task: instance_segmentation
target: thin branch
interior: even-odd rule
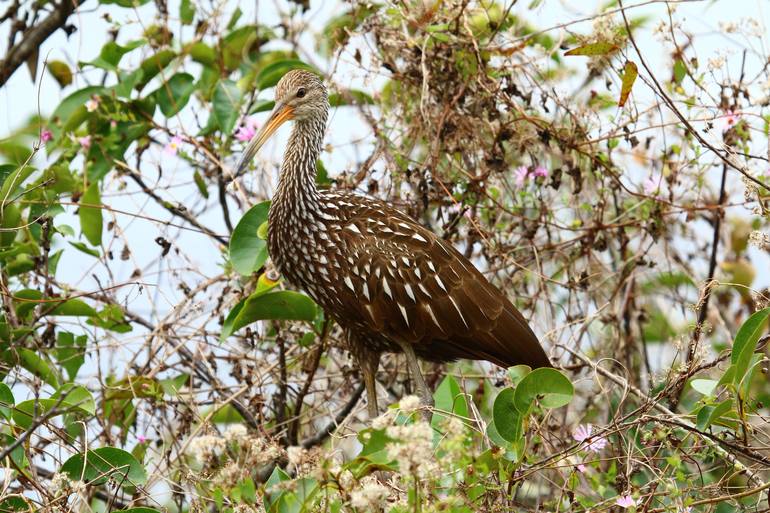
[[[2,87],[19,67],[38,51],[43,43],[57,30],[64,26],[70,16],[84,0],[63,0],[60,4],[55,6],[52,14],[40,23],[27,31],[20,42],[11,48],[5,58],[0,63],[0,87]]]

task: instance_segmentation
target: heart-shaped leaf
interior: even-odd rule
[[[213,110],[213,115],[220,129],[223,133],[228,134],[232,131],[239,116],[242,95],[240,90],[232,80],[220,80],[217,84],[214,93],[212,102]]]
[[[133,455],[121,449],[110,447],[103,447],[88,451],[84,454],[77,454],[68,459],[62,466],[60,471],[66,474],[73,480],[81,480],[87,483],[96,485],[104,483],[111,477],[123,487],[133,487],[145,484],[148,479],[144,468]]]
[[[291,291],[274,292],[253,294],[248,298],[237,305],[229,314],[223,325],[221,336],[222,341],[239,329],[247,325],[260,320],[296,320],[313,321],[316,315],[316,306],[312,299],[305,295]]]
[[[164,83],[153,93],[156,97],[157,101],[162,113],[167,117],[171,117],[183,109],[188,102],[191,95],[195,88],[194,77],[187,73],[177,73]]]
[[[556,369],[548,368],[538,368],[525,376],[516,387],[513,401],[516,408],[521,414],[526,414],[537,399],[543,408],[557,408],[568,404],[572,398],[575,390],[569,379]]]
[[[524,415],[515,406],[514,401],[515,391],[511,388],[506,388],[499,393],[495,399],[493,406],[493,414],[494,424],[498,434],[505,440],[512,443],[516,443],[523,438],[524,432]]]
[[[270,205],[270,201],[264,201],[254,206],[245,213],[233,231],[230,241],[229,248],[230,260],[234,268],[239,274],[247,276],[260,269],[268,257],[266,241],[259,234],[260,228],[267,220]]]

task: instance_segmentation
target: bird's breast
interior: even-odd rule
[[[340,269],[334,265],[339,261],[337,255],[342,249],[343,242],[337,235],[337,222],[333,219],[324,219],[319,216],[307,216],[303,217],[279,210],[275,212],[271,208],[268,233],[268,249],[272,260],[283,277],[293,286],[303,290],[323,308],[328,311],[339,305],[341,300],[333,293],[334,286],[340,279]]]

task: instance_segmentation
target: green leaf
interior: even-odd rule
[[[235,321],[238,317],[244,306],[246,302],[246,299],[243,299],[236,304],[232,309],[228,315],[223,323],[222,328],[220,335],[220,341],[223,342],[233,333],[236,331],[233,326]]]
[[[316,315],[316,305],[308,296],[292,291],[279,291],[270,293],[254,294],[236,306],[225,321],[220,339],[225,339],[239,329],[247,325],[260,320],[296,320],[313,321]]]
[[[244,56],[248,54],[252,46],[258,41],[260,34],[264,29],[257,25],[246,25],[234,30],[226,35],[221,41],[219,45],[219,54],[226,70],[233,70],[239,67],[243,62]]]
[[[636,64],[631,61],[627,61],[624,68],[622,79],[621,92],[618,105],[619,107],[623,107],[629,96],[635,81],[638,75],[638,69]]]
[[[195,88],[194,77],[187,73],[177,73],[159,87],[154,93],[161,111],[166,117],[170,117],[178,113],[188,102],[191,95]]]
[[[57,339],[53,354],[60,366],[65,369],[70,380],[74,380],[80,367],[85,363],[85,350],[87,339],[85,335],[76,336],[70,332],[62,331],[57,332]]]
[[[183,25],[188,25],[192,23],[194,19],[195,11],[195,7],[190,0],[181,0],[179,12],[179,16],[181,21]]]
[[[194,182],[200,193],[204,198],[208,199],[209,195],[206,184],[202,176],[198,170],[195,170],[193,176]]]
[[[102,48],[98,57],[92,61],[84,63],[107,70],[117,72],[119,63],[124,55],[145,44],[146,40],[141,39],[127,43],[124,47],[112,41],[107,42]]]
[[[334,93],[329,96],[329,103],[331,107],[335,107],[351,105],[372,105],[375,103],[373,98],[368,93],[358,90],[354,90],[347,90],[341,93]]]
[[[142,62],[139,69],[141,70],[141,78],[135,85],[136,90],[140,91],[169,64],[170,64],[177,55],[176,52],[169,49],[164,49],[149,57]]]
[[[673,69],[674,81],[677,84],[681,84],[681,83],[686,75],[687,70],[685,64],[682,59],[677,59],[674,63]]]
[[[564,56],[591,56],[608,55],[620,49],[617,45],[607,42],[598,42],[596,43],[592,43],[580,46],[566,52]]]
[[[268,221],[264,221],[259,227],[257,231],[257,235],[260,239],[267,240],[268,235],[268,231],[269,225]]]
[[[696,419],[696,425],[699,430],[704,430],[720,419],[724,415],[730,411],[732,406],[732,399],[728,399],[716,405],[706,405],[699,410]]]
[[[706,379],[694,379],[690,382],[690,386],[695,390],[701,394],[707,396],[711,396],[716,388],[718,383],[716,380]]]
[[[11,408],[15,405],[15,400],[11,390],[6,384],[0,382],[0,415],[6,419],[11,419]]]
[[[434,393],[434,403],[436,409],[453,413],[462,418],[469,418],[468,405],[466,401],[466,397],[456,380],[452,375],[447,375],[444,379]],[[431,421],[431,425],[435,428],[439,428],[441,423],[447,416],[435,412]]]
[[[199,41],[185,47],[186,52],[190,55],[193,60],[205,66],[212,66],[215,64],[217,56],[215,50],[211,47],[202,42]]]
[[[47,63],[46,67],[57,82],[62,88],[72,83],[73,75],[69,67],[65,62],[58,60],[52,60]]]
[[[244,419],[236,409],[229,403],[215,409],[215,413],[210,417],[212,423],[221,424],[243,423]]]
[[[114,4],[126,8],[131,8],[138,7],[145,4],[151,0],[98,0],[102,4]]]
[[[26,319],[29,314],[40,304],[40,301],[43,297],[42,293],[35,289],[23,289],[15,292],[16,312],[17,316],[21,319]]]
[[[524,427],[523,423],[525,414],[521,413],[514,405],[515,391],[511,388],[505,388],[496,396],[493,406],[493,418],[495,427],[498,434],[505,440],[512,443],[516,443],[523,438],[524,432]]]
[[[556,369],[548,368],[538,368],[525,376],[515,389],[514,402],[516,408],[523,414],[527,413],[537,398],[543,408],[557,408],[568,404],[572,398],[575,390],[569,379]]]
[[[491,442],[496,445],[502,447],[508,447],[510,444],[510,442],[503,438],[499,433],[493,419],[487,426],[486,433]]]
[[[0,211],[6,208],[10,201],[14,199],[14,196],[17,190],[19,190],[24,181],[35,171],[34,167],[26,165],[22,165],[14,171],[8,174],[2,184],[0,191]]]
[[[276,489],[275,486],[283,482],[290,481],[291,477],[283,470],[278,466],[276,466],[264,486],[265,490]],[[264,497],[265,509],[269,511],[275,511],[278,509],[272,507],[273,502],[277,501],[284,492],[280,488],[277,492],[271,493],[266,493]]]
[[[264,239],[259,236],[259,229],[267,220],[270,205],[270,201],[264,201],[250,208],[242,217],[233,231],[229,245],[230,260],[234,268],[239,274],[247,276],[260,269],[264,264],[268,257],[267,245]]]
[[[81,226],[81,231],[88,241],[94,246],[100,246],[102,241],[102,231],[103,221],[99,186],[98,182],[93,182],[86,190],[80,201],[79,215]]]
[[[110,447],[103,447],[88,451],[84,454],[78,454],[68,459],[62,466],[60,472],[67,474],[73,480],[80,480],[93,485],[103,484],[111,477],[123,487],[133,487],[145,484],[147,480],[147,475],[142,465],[129,453],[121,449]]]
[[[20,348],[18,350],[21,366],[47,383],[55,387],[59,387],[59,380],[55,371],[51,369],[51,368],[47,362],[33,351],[26,348]]]
[[[33,503],[31,501],[20,495],[16,495],[12,496],[9,496],[0,501],[0,512],[5,513],[31,513],[37,511],[37,507],[33,507]]]
[[[741,382],[748,371],[749,366],[758,341],[763,332],[767,331],[767,326],[766,322],[770,313],[770,308],[766,308],[751,315],[743,324],[736,335],[731,356],[731,361],[735,366],[734,383],[737,385]]]
[[[119,333],[127,333],[132,331],[132,327],[125,319],[124,313],[120,306],[113,304],[105,306],[97,315],[87,320],[88,324]]]
[[[252,114],[264,112],[271,112],[275,105],[275,103],[273,100],[257,100],[251,108],[248,114]]]
[[[96,404],[90,392],[83,386],[72,383],[64,383],[50,398],[56,401],[62,398],[62,404],[70,405],[90,415],[95,415],[96,411]]]
[[[233,80],[220,80],[216,86],[212,100],[213,114],[222,133],[227,134],[231,133],[238,118],[240,110],[241,92]]]
[[[277,286],[280,281],[274,281],[268,278],[264,272],[259,276],[255,290],[252,294],[254,296],[264,294],[272,289]]]
[[[5,179],[12,173],[17,170],[17,166],[13,164],[0,164],[0,185],[4,183]]]
[[[61,316],[85,316],[89,317],[98,315],[95,309],[81,300],[77,299],[70,299],[60,303],[52,310],[47,314],[52,316],[56,315]]]
[[[80,385],[70,384],[65,384],[50,398],[24,401],[16,406],[12,412],[12,416],[16,424],[23,429],[30,429],[35,419],[55,412],[51,418],[61,415],[74,413],[83,419],[95,415],[95,402],[89,391]]]
[[[648,281],[642,284],[642,290],[646,293],[653,293],[658,292],[661,287],[675,290],[681,287],[689,287],[696,288],[695,282],[687,275],[683,273],[665,271],[658,274]]]
[[[530,373],[532,369],[527,365],[518,365],[508,368],[508,375],[512,382],[513,387],[516,387],[525,376]]]
[[[121,71],[117,71],[118,77],[118,82],[114,87],[115,94],[119,97],[123,98],[130,99],[133,90],[141,81],[143,77],[143,73],[141,69],[137,69],[131,72]]]
[[[170,378],[159,380],[159,384],[163,390],[165,394],[173,397],[178,395],[179,390],[187,386],[190,382],[190,374],[181,374],[173,378]]]
[[[84,104],[90,99],[92,95],[101,95],[107,92],[107,88],[100,86],[89,86],[74,92],[65,98],[57,107],[54,111],[51,117],[52,123],[49,127],[54,134],[55,139],[59,139],[62,131],[60,125],[66,123],[73,115],[77,109],[84,108]]]
[[[236,25],[238,21],[241,17],[243,13],[240,7],[236,6],[236,7],[231,16],[226,26],[226,30],[232,30]]]
[[[25,469],[29,467],[29,462],[25,454],[25,444],[21,444],[16,446],[11,452],[9,456],[16,466],[20,469]],[[7,447],[17,442],[17,439],[10,435],[4,433],[0,433],[0,446]],[[0,506],[0,512],[6,513],[8,510]]]
[[[100,258],[100,253],[98,250],[90,248],[88,246],[81,242],[67,241],[71,246],[80,251],[96,258]]]
[[[257,89],[261,90],[275,86],[280,79],[289,71],[295,69],[303,69],[318,73],[313,67],[300,60],[294,59],[286,59],[274,62],[262,69],[258,74],[256,80]]]

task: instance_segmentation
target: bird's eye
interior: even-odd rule
[[[296,95],[298,98],[302,98],[306,95],[306,91],[305,88],[299,88],[296,94]]]

